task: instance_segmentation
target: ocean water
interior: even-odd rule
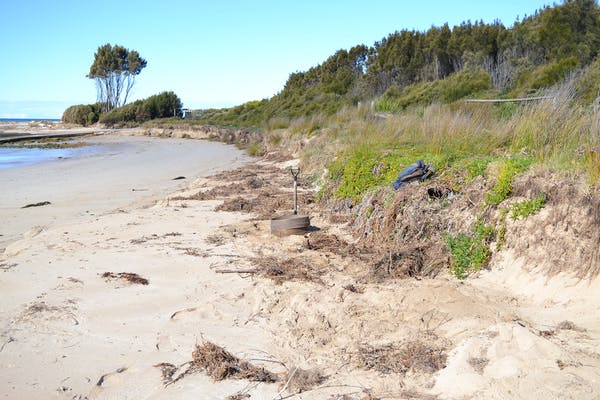
[[[96,153],[101,150],[101,146],[86,146],[75,148],[53,149],[25,148],[0,147],[0,170],[5,169],[22,167],[47,162],[77,157],[82,157]]]
[[[9,123],[13,122],[18,123],[24,123],[33,122],[44,121],[54,122],[58,122],[62,121],[59,119],[37,118],[0,118],[0,123]]]

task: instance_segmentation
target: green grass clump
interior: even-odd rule
[[[518,174],[526,170],[530,166],[533,161],[530,157],[517,157],[505,160],[500,169],[496,184],[486,196],[486,203],[489,205],[497,206],[505,200],[510,194],[512,190],[513,179]]]
[[[473,231],[470,235],[460,232],[455,235],[446,235],[446,242],[450,250],[451,256],[451,268],[454,275],[459,279],[465,279],[470,272],[477,271],[486,263],[490,255],[489,242],[495,231],[493,226],[484,224],[480,220],[474,226]]]
[[[516,220],[520,218],[525,218],[537,212],[542,209],[545,205],[546,197],[544,193],[543,193],[533,199],[529,200],[522,201],[511,205],[510,210],[510,215],[511,219]]]
[[[247,152],[250,156],[255,157],[261,156],[264,154],[264,150],[262,146],[260,144],[254,143],[253,144],[249,144],[246,149]]]

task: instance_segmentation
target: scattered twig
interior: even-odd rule
[[[170,317],[170,319],[172,319],[177,315],[184,312],[192,312],[197,310],[196,306],[191,308],[188,308],[174,312]]]
[[[289,376],[287,381],[283,388],[281,389],[273,399],[273,400],[277,400],[278,397],[281,398],[281,396],[285,391],[289,385],[293,377],[296,373],[298,369],[297,367],[296,367]]]
[[[116,371],[104,374],[105,375],[102,375],[96,384],[96,386],[102,386],[104,382],[105,378],[111,375],[118,374],[123,372],[127,370],[127,368],[125,367],[120,367],[122,368],[118,368]]]
[[[52,203],[48,201],[44,201],[42,202],[35,203],[24,205],[26,206],[20,207],[23,209],[33,207],[37,207],[49,205]]]
[[[11,335],[6,342],[2,344],[2,346],[0,348],[0,352],[2,352],[4,348],[6,345],[6,344],[16,341],[16,339],[14,339]]]
[[[217,273],[221,273],[224,274],[231,273],[250,274],[254,274],[259,272],[258,269],[220,269],[216,270],[213,270]]]

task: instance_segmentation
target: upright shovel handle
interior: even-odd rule
[[[300,172],[300,168],[295,168],[294,170],[291,166],[290,171],[294,179],[294,215],[297,215],[297,186],[298,176]]]

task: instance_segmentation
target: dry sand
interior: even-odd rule
[[[446,273],[435,279],[408,279],[374,283],[361,280],[365,266],[355,258],[333,251],[309,249],[303,236],[275,238],[269,234],[269,221],[237,212],[214,212],[221,200],[195,200],[197,191],[238,182],[250,192],[248,178],[279,182],[276,175],[260,176],[261,169],[273,171],[273,163],[261,163],[249,175],[238,174],[218,181],[199,177],[182,192],[169,196],[158,193],[137,203],[64,222],[52,222],[48,228],[30,230],[25,237],[9,244],[1,257],[0,288],[3,300],[0,309],[0,397],[10,399],[224,399],[237,393],[237,399],[369,399],[380,398],[501,399],[600,398],[600,323],[597,318],[600,307],[599,281],[578,281],[559,275],[551,279],[525,271],[523,262],[507,253],[498,254],[497,267],[461,283]],[[213,342],[240,358],[280,375],[280,383],[263,383],[229,379],[215,382],[203,371],[192,372],[166,386],[158,365],[172,365],[176,376],[187,367],[196,345]],[[255,270],[257,260],[271,258],[282,260],[303,260],[315,279],[270,280],[253,274],[218,273],[219,270]],[[311,208],[312,223],[324,232],[351,241],[342,224],[329,223],[326,216]],[[149,281],[145,286],[102,274],[134,273]],[[300,372],[311,370],[322,377],[311,382]],[[153,184],[170,191],[166,178]],[[292,378],[303,375],[303,383]]]

